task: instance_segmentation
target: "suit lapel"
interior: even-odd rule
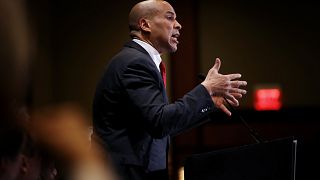
[[[145,54],[149,57],[148,59],[152,62],[153,66],[153,70],[157,72],[158,76],[158,81],[162,83],[159,84],[161,84],[160,86],[162,89],[162,93],[164,100],[165,98],[166,103],[168,103],[168,98],[166,92],[166,90],[163,83],[162,77],[155,64],[147,51],[141,46],[137,43],[133,41],[131,41],[127,42],[124,46],[124,47],[133,48]]]

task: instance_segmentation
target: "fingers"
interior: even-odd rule
[[[238,93],[230,93],[231,95],[238,99],[242,98],[242,94]]]
[[[231,87],[236,87],[237,88],[241,86],[246,86],[247,84],[247,82],[246,81],[242,81],[236,80],[238,81],[231,81],[230,83]]]
[[[238,80],[234,80],[241,78],[242,75],[238,73],[224,75],[219,73],[218,72],[221,66],[221,60],[217,57],[214,65],[209,71],[205,79],[201,84],[205,86],[211,96],[215,96],[222,97],[226,98],[231,105],[235,106],[239,106],[239,103],[237,99],[241,98],[242,96],[243,95],[247,93],[247,91],[239,87],[247,86],[247,82],[246,81]],[[229,111],[225,110],[226,114]]]
[[[230,103],[231,104],[234,106],[239,106],[239,101],[232,95],[228,93],[225,95],[225,97]]]
[[[229,116],[231,116],[231,112],[228,110],[224,104],[225,103],[225,99],[223,97],[213,96],[212,95],[212,99],[216,107],[223,111],[225,113]]]
[[[231,112],[227,109],[225,105],[221,105],[219,108],[226,114],[229,116],[231,116]]]
[[[218,72],[220,68],[221,64],[221,60],[218,58],[217,57],[214,65],[213,68],[214,69]]]
[[[232,80],[241,78],[242,75],[238,73],[234,73],[236,74],[232,74],[224,75],[230,80]]]
[[[246,90],[237,88],[228,88],[226,91],[226,93],[234,93],[241,94],[245,94],[248,92]]]
[[[230,81],[229,84],[228,88],[226,90],[227,93],[245,94],[246,94],[246,90],[238,88],[241,86],[246,86],[247,84],[247,82],[245,81],[240,81],[236,80],[238,81]]]
[[[237,104],[230,100],[226,99],[228,104],[232,106],[239,106],[239,104]]]

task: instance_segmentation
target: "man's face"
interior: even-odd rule
[[[160,53],[168,53],[175,52],[177,49],[178,42],[178,38],[180,34],[179,31],[182,27],[181,26],[176,19],[176,15],[174,10],[170,4],[164,1],[159,3],[159,7],[157,12],[156,13],[150,20],[150,29],[151,31],[150,36],[150,40],[153,45],[159,52]]]

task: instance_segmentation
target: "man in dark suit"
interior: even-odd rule
[[[167,1],[149,0],[136,4],[132,9],[129,15],[130,34],[132,41],[128,42],[118,54],[113,57],[97,87],[93,105],[93,119],[94,131],[103,142],[121,179],[167,179],[167,159],[170,136],[177,134],[208,121],[207,117],[215,108],[220,109],[229,115],[232,115],[224,105],[224,97],[235,106],[239,105],[238,100],[246,91],[238,87],[247,85],[245,81],[235,80],[242,76],[238,74],[223,75],[218,73],[222,61],[217,59],[214,66],[209,71],[205,80],[176,102],[169,104],[166,93],[165,86],[163,64],[160,57],[161,53],[171,53],[177,50],[179,31],[182,27],[177,21],[175,11]]]

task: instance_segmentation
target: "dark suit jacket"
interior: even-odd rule
[[[197,86],[182,98],[169,105],[163,82],[160,74],[155,64],[149,55],[141,46],[130,40],[118,54],[114,56],[108,65],[102,78],[97,86],[93,106],[93,119],[94,131],[103,141],[108,151],[116,164],[126,164],[142,166],[146,172],[148,172],[165,169],[167,165],[166,161],[170,136],[174,135],[207,121],[207,115],[213,111],[214,105],[209,94],[201,84]]]

